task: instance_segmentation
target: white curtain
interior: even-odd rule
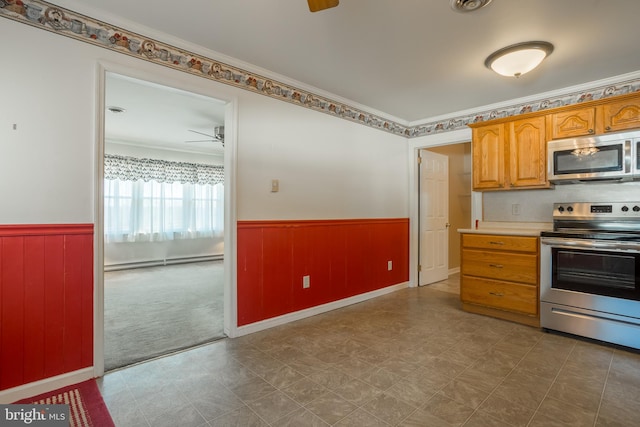
[[[175,182],[171,183],[137,180],[105,179],[104,197],[105,201],[105,242],[144,242],[219,236],[223,234],[224,190],[222,183],[212,184],[200,184]]]

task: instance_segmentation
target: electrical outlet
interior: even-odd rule
[[[516,216],[521,214],[520,204],[512,204],[512,215]]]
[[[392,261],[390,259],[387,264],[387,268],[389,272],[390,271],[393,269]]]
[[[303,289],[311,288],[310,287],[310,276],[308,275],[304,276],[303,277],[303,285],[302,283]]]

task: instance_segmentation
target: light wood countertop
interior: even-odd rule
[[[456,230],[462,234],[468,233],[485,234],[506,235],[529,236],[539,236],[541,231],[545,231],[554,229],[552,223],[538,222],[484,222],[479,222],[479,223],[477,228],[463,228]]]

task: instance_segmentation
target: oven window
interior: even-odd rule
[[[552,287],[554,288],[629,299],[640,300],[639,272],[640,254],[619,252],[579,250],[552,248]]]
[[[623,170],[623,144],[616,144],[614,145],[603,146],[595,148],[598,151],[589,152],[578,149],[559,151],[554,153],[554,175],[585,173],[615,171],[619,171]]]

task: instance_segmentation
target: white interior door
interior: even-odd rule
[[[420,150],[421,159],[420,168],[420,200],[419,211],[420,233],[420,262],[419,283],[420,287],[448,278],[448,230],[449,226],[448,191],[449,184],[448,173],[448,156],[431,152],[427,150]]]

